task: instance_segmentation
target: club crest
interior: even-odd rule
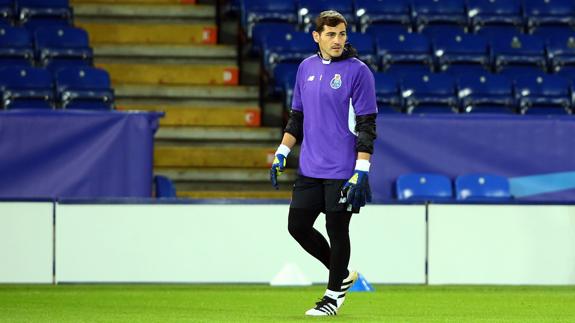
[[[331,78],[330,85],[332,89],[338,89],[341,87],[342,83],[341,75],[336,73],[332,79]]]

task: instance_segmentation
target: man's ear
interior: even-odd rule
[[[312,33],[314,41],[317,43],[319,43],[320,39],[320,35],[317,31],[313,31]]]

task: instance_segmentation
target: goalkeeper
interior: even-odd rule
[[[372,199],[368,179],[373,143],[376,136],[375,123],[377,111],[373,74],[367,66],[357,58],[357,51],[347,43],[347,22],[341,14],[335,11],[324,11],[316,18],[316,28],[312,35],[319,48],[317,54],[307,58],[298,67],[291,111],[282,141],[275,154],[275,159],[270,171],[271,184],[278,189],[277,177],[284,169],[287,156],[296,143],[301,142],[298,176],[293,189],[288,220],[288,231],[308,253],[322,262],[329,271],[329,280],[325,296],[305,314],[317,316],[335,315],[345,299],[346,291],[357,280],[357,273],[348,271],[350,253],[349,224],[353,213],[359,213],[360,208]],[[321,212],[326,213],[326,226],[330,243],[312,226]]]

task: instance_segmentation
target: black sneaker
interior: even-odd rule
[[[305,312],[305,314],[311,316],[324,316],[337,315],[338,306],[337,305],[337,301],[327,296],[323,296],[321,300],[317,302],[315,307]]]

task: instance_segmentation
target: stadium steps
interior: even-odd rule
[[[257,85],[239,86],[238,56],[236,44],[217,44],[216,14],[214,5],[189,5],[170,0],[75,0],[76,25],[88,30],[95,55],[95,65],[105,69],[110,73],[116,96],[116,107],[120,110],[161,111],[166,112],[155,138],[154,167],[155,173],[165,175],[174,180],[179,196],[195,198],[288,198],[294,174],[279,177],[283,187],[277,192],[269,184],[269,168],[282,133],[282,129],[261,127],[261,110],[259,104],[259,89]]]
[[[259,107],[255,106],[250,107],[241,105],[213,106],[200,105],[198,106],[179,103],[164,103],[156,105],[152,104],[137,104],[133,105],[120,103],[117,107],[118,110],[162,111],[166,114],[160,121],[160,126],[229,126],[233,127],[242,126],[248,126],[253,127],[260,126],[261,122],[261,113]]]

